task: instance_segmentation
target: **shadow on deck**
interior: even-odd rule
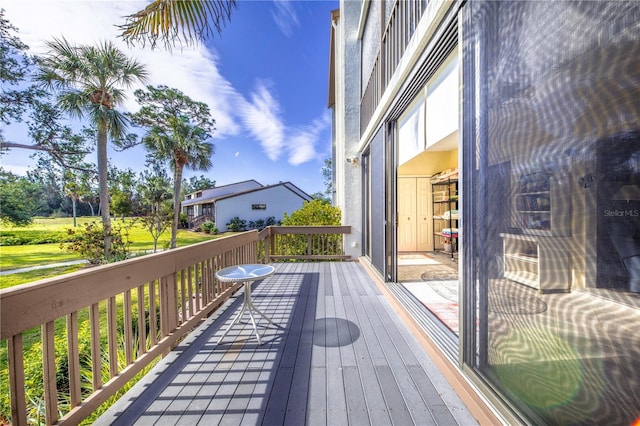
[[[248,316],[232,328],[220,345],[216,345],[218,338],[240,308],[243,296],[241,291],[202,324],[98,420],[97,424],[181,424],[231,424],[301,425],[305,424],[352,425],[371,424],[468,425],[477,424],[458,397],[361,266],[356,262],[292,263],[276,264],[276,274],[253,284],[253,298],[255,305],[279,326],[275,327],[263,320],[259,321],[259,329],[263,337],[263,345],[258,345]]]

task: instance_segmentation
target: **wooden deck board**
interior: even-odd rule
[[[380,385],[377,378],[369,349],[364,339],[360,337],[352,343],[355,352],[364,396],[366,402],[370,419],[375,419],[376,425],[384,425],[391,424]],[[344,298],[347,313],[350,320],[357,324],[358,322],[354,300],[359,301],[361,296]],[[362,333],[362,327],[358,329]]]
[[[264,345],[258,345],[248,315],[228,333],[220,345],[216,345],[217,339],[231,322],[241,307],[242,292],[227,302],[221,310],[213,314],[149,374],[98,420],[96,424],[267,425],[360,425],[364,424],[389,425],[432,425],[469,424],[470,414],[459,411],[463,405],[381,294],[360,265],[354,262],[296,263],[276,264],[276,274],[253,285],[254,304],[278,326],[273,326],[260,318],[258,325]]]

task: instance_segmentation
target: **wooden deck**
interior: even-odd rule
[[[356,262],[294,263],[276,264],[276,273],[267,279],[253,283],[253,298],[255,305],[279,326],[275,328],[262,319],[259,323],[264,345],[258,346],[248,315],[230,331],[219,346],[216,341],[241,307],[241,292],[199,327],[168,356],[99,419],[97,424],[214,425],[221,424],[320,425],[472,425],[477,423],[409,331],[399,319],[385,298],[361,266]]]

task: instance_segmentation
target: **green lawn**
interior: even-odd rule
[[[60,243],[52,243],[50,244],[24,245],[10,246],[0,246],[0,269],[3,271],[8,270],[64,262],[72,260],[80,260],[79,256],[60,247]]]
[[[59,242],[49,243],[39,243],[43,241],[61,241],[67,234],[67,229],[73,229],[73,218],[36,218],[31,225],[24,227],[4,226],[0,227],[0,236],[3,244],[8,244],[20,241],[19,245],[0,245],[0,270],[4,271],[14,269],[53,264],[76,260],[81,260],[80,256],[65,249]],[[5,288],[74,271],[79,269],[84,265],[73,265],[75,266],[56,267],[21,273],[0,276],[0,288]],[[153,240],[149,232],[144,229],[140,223],[134,219],[113,219],[112,226],[116,229],[133,223],[128,232],[131,243],[131,251],[136,253],[153,251]],[[221,237],[223,235],[212,235],[184,230],[179,230],[177,240],[178,247],[185,246]],[[167,230],[158,241],[158,250],[165,248],[169,245],[171,230]],[[78,229],[82,229],[82,225],[92,222],[100,222],[100,217],[81,217],[77,219]]]

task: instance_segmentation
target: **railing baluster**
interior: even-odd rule
[[[127,366],[133,363],[133,340],[132,317],[132,307],[131,290],[124,291],[124,305],[123,310],[124,332],[124,343],[125,361]]]
[[[202,280],[199,267],[199,264],[195,264],[194,267],[195,280],[196,292],[196,310],[199,311],[201,310],[202,303]]]
[[[145,291],[144,284],[138,287],[137,297],[138,297],[137,303],[138,311],[138,357],[147,352],[146,337],[146,323],[145,319],[146,315],[145,308]]]
[[[215,271],[219,270],[220,269],[219,264],[218,257],[216,256],[212,258],[212,262],[214,273],[214,278],[213,276],[214,283],[214,287],[215,295],[216,299],[220,294],[222,291],[221,284],[215,277]]]
[[[396,0],[393,5],[388,22],[381,38],[381,43],[377,58],[373,65],[369,78],[365,82],[363,77],[362,86],[365,90],[361,93],[360,110],[360,130],[361,134],[365,131],[387,86],[400,62],[401,57],[415,31],[422,16],[425,11],[427,2],[423,0]]]
[[[214,279],[213,275],[214,273],[213,269],[213,265],[210,258],[205,261],[206,264],[208,281],[207,279],[208,287],[209,302],[213,301],[215,296],[214,283]]]
[[[54,322],[50,321],[42,325],[41,329],[43,364],[44,397],[45,411],[45,418],[48,425],[56,423],[58,419],[57,399],[56,376],[55,347]]]
[[[115,377],[118,373],[117,343],[117,321],[116,302],[116,298],[112,296],[108,299],[107,306],[107,322],[108,344],[109,373],[111,378]]]
[[[150,339],[150,347],[156,346],[157,342],[158,331],[157,328],[157,315],[156,292],[156,281],[158,280],[154,280],[149,283],[149,325],[150,329],[149,333]]]
[[[210,294],[210,284],[209,267],[206,260],[201,262],[202,273],[203,285],[203,293],[204,297],[203,308],[209,303],[211,299]]]
[[[186,300],[187,293],[186,295],[185,275],[185,271],[184,269],[180,271],[180,294],[179,296],[181,309],[181,313],[180,318],[181,318],[180,323],[183,323],[188,318],[186,310],[187,303]]]
[[[78,317],[77,310],[67,315],[67,351],[69,375],[69,380],[70,402],[72,408],[78,406],[81,402],[81,392],[80,369],[79,357],[78,336]]]
[[[189,317],[190,318],[194,316],[193,284],[192,268],[190,265],[187,269],[187,277],[188,295]]]
[[[90,306],[90,324],[91,346],[92,370],[92,386],[94,392],[102,387],[102,362],[100,340],[99,306],[99,303],[95,303]]]

